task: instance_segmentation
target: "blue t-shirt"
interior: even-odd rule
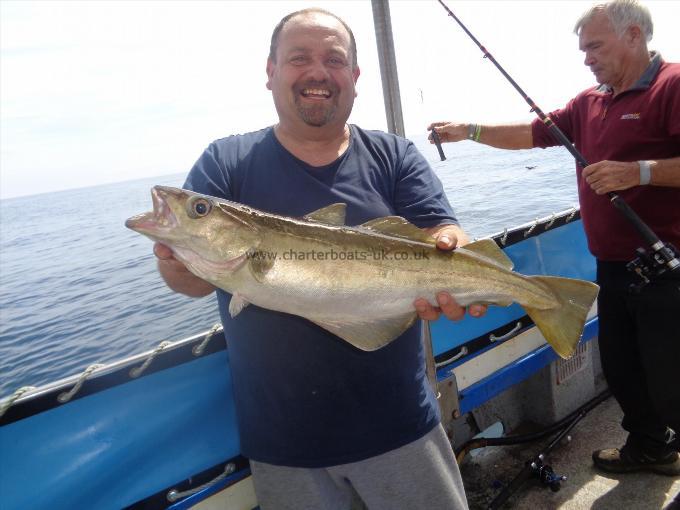
[[[321,467],[357,461],[395,449],[423,436],[439,423],[438,405],[428,383],[419,322],[387,346],[372,352],[361,351],[304,318],[248,305],[234,319],[228,314],[229,294],[218,289],[217,295],[229,353],[242,454],[250,458],[265,463],[299,467]],[[221,197],[272,213],[299,217],[338,201],[347,204],[347,225],[356,225],[381,216],[401,215],[421,228],[457,222],[438,178],[411,142],[389,134],[352,127],[348,150],[332,164],[314,168],[292,155],[277,141],[273,128],[213,141],[197,162],[186,179],[185,188],[216,197]]]

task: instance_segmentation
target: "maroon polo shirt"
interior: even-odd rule
[[[551,112],[550,116],[590,164],[605,160],[626,162],[680,157],[680,64],[664,62],[658,53],[652,53],[652,62],[634,86],[614,97],[611,89],[605,86],[591,88],[579,94],[562,109]],[[597,259],[611,261],[629,261],[635,257],[635,249],[644,244],[636,230],[613,206],[606,195],[597,195],[583,179],[581,166],[576,164],[577,180],[581,212],[590,250]],[[663,241],[672,243],[680,249],[680,188],[646,185],[617,192]],[[559,145],[539,118],[532,123],[533,145],[542,148]]]

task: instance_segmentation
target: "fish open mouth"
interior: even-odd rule
[[[168,204],[167,197],[169,191],[160,186],[155,186],[151,192],[152,196],[153,210],[148,212],[137,215],[130,218],[125,222],[126,227],[146,235],[158,237],[162,234],[169,232],[173,229],[178,226],[178,220]]]

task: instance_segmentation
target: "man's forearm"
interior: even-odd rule
[[[650,160],[650,175],[651,177],[650,184],[656,186],[680,187],[680,157],[674,158],[659,160]]]
[[[533,148],[533,140],[531,124],[514,124],[510,125],[481,125],[479,129],[479,135],[478,142],[497,148],[514,150],[521,149],[529,149]]]
[[[463,124],[452,122],[433,122],[427,129],[435,129],[442,142],[456,142],[464,140],[470,140],[497,148],[514,150],[533,148],[533,139],[531,123],[498,125],[472,124]],[[434,143],[431,136],[431,143]]]
[[[669,158],[671,159],[647,160],[649,164],[649,182],[642,182],[643,176],[640,163],[636,161],[625,162],[604,160],[587,166],[583,171],[582,176],[594,192],[600,195],[610,192],[615,192],[625,190],[641,184],[663,187],[680,187],[680,158]]]

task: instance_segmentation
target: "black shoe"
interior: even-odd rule
[[[592,457],[595,467],[607,472],[620,473],[647,471],[670,476],[680,476],[680,454],[675,451],[661,458],[653,458],[643,454],[638,457],[631,456],[630,449],[624,447],[620,449],[604,449],[593,452]]]
[[[680,491],[671,502],[663,509],[666,510],[680,510]]]

